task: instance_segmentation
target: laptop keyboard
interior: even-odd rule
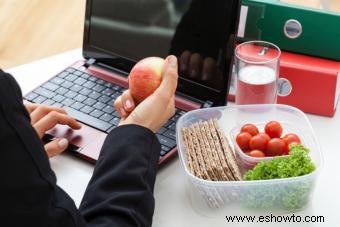
[[[113,101],[123,93],[126,89],[117,85],[108,82],[72,68],[68,68],[44,84],[25,96],[25,99],[31,102],[60,107],[64,108],[69,115],[81,122],[104,132],[108,133],[118,125],[120,120],[119,113],[113,108]],[[166,155],[170,150],[176,146],[176,135],[175,131],[176,127],[176,122],[181,115],[186,112],[176,108],[176,113],[156,134],[161,145],[160,157]]]

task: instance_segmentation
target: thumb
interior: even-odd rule
[[[45,149],[47,153],[48,157],[52,157],[57,155],[63,152],[67,148],[69,143],[67,139],[63,138],[59,139],[56,139],[50,142],[45,145]]]
[[[161,85],[157,88],[156,92],[160,93],[164,93],[161,95],[163,95],[169,99],[172,97],[177,87],[178,73],[178,67],[177,60],[176,56],[172,55],[170,55],[165,59],[165,63],[163,67],[162,77],[163,75],[163,77]]]

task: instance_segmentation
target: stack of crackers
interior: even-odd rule
[[[201,179],[215,181],[237,181],[242,179],[233,151],[231,150],[226,138],[218,124],[217,119],[213,119],[206,121],[202,121],[194,124],[187,128],[181,128],[184,143],[187,162],[190,172]]]

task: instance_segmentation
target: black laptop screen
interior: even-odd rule
[[[178,56],[180,81],[177,90],[182,93],[206,101],[211,101],[218,105],[224,104],[230,78],[232,57],[240,5],[239,0],[112,0],[94,0],[87,2],[84,42],[84,58],[94,58],[99,62],[109,65],[123,71],[129,72],[131,68],[138,60],[150,56],[156,56],[165,57],[170,54]]]

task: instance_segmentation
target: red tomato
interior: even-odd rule
[[[258,135],[253,136],[250,140],[249,143],[249,148],[252,150],[258,150],[265,151],[267,146],[268,141],[262,136],[258,134]]]
[[[300,138],[295,134],[293,133],[289,133],[287,134],[282,138],[288,145],[292,143],[296,143],[300,144],[301,142]]]
[[[249,149],[249,142],[252,137],[251,134],[250,134],[246,132],[243,132],[239,133],[236,137],[236,141],[238,145],[243,151]]]
[[[280,138],[281,135],[283,130],[281,124],[279,122],[275,121],[272,121],[268,122],[265,126],[265,133],[269,135],[272,138]]]
[[[265,157],[265,153],[263,151],[259,150],[252,150],[252,151],[245,153],[248,155],[252,157],[256,157],[258,158]]]
[[[286,146],[285,153],[288,154],[289,152],[289,145],[292,144],[300,144],[301,142],[300,138],[295,134],[293,133],[289,133],[285,135],[282,139],[286,142]]]
[[[268,142],[266,152],[265,150],[266,156],[276,156],[285,155],[286,150],[286,146],[287,146],[284,140],[280,138],[273,138]]]
[[[269,135],[265,133],[259,133],[258,135],[262,136],[267,142],[268,143],[270,139],[271,139]]]
[[[243,132],[247,132],[253,136],[254,136],[259,133],[259,131],[257,127],[253,124],[246,124],[244,125],[243,125],[240,131]]]

